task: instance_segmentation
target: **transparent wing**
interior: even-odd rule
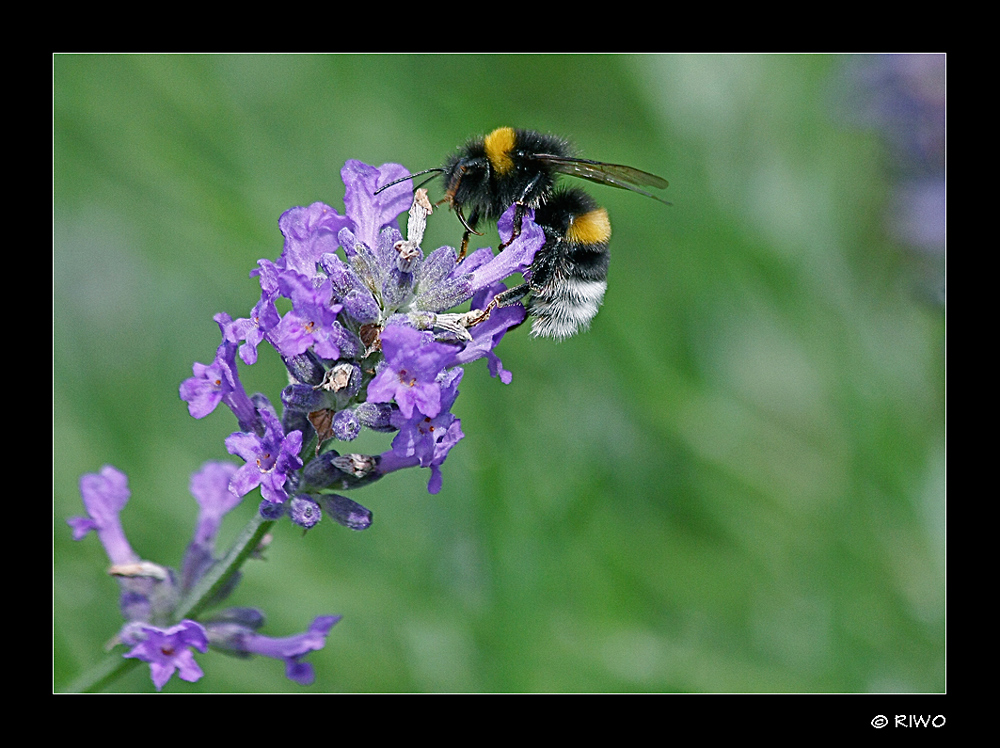
[[[667,180],[653,174],[625,165],[606,163],[589,160],[557,156],[549,154],[535,154],[533,158],[551,165],[555,171],[585,179],[594,182],[630,190],[668,204],[665,200],[640,188],[647,187],[663,189],[668,186]]]

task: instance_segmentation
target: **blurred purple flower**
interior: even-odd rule
[[[203,671],[195,660],[191,648],[195,649],[203,653],[207,651],[208,641],[206,631],[202,625],[192,620],[185,620],[174,626],[165,629],[146,624],[133,624],[123,629],[122,640],[127,644],[136,645],[124,657],[137,659],[150,663],[151,677],[156,688],[159,692],[175,671],[184,681],[195,682],[203,676]]]

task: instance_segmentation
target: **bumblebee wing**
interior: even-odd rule
[[[670,203],[640,187],[653,187],[661,190],[668,186],[667,180],[655,175],[629,166],[544,154],[538,154],[533,157],[550,165],[555,171],[585,179],[594,182],[630,190],[657,200],[666,204]]]

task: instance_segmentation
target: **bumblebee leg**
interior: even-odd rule
[[[511,237],[508,241],[500,244],[498,249],[502,250],[511,243],[519,236],[521,232],[523,216],[528,206],[525,202],[530,194],[535,190],[542,177],[542,173],[538,172],[527,184],[516,202],[515,213],[513,219],[513,229]]]
[[[489,306],[503,307],[511,305],[518,302],[522,299],[529,293],[531,289],[529,283],[523,283],[496,295]]]
[[[460,208],[456,208],[456,212],[462,224],[466,229],[463,235],[460,251],[458,257],[459,262],[466,256],[469,240],[472,233],[482,236],[483,234],[475,230],[475,227],[478,222],[478,212],[474,211],[469,221],[466,220]]]
[[[483,315],[480,321],[484,321],[489,318],[489,314],[494,308],[510,306],[516,303],[525,297],[531,290],[530,286],[527,282],[520,285],[500,293],[495,296],[483,310]],[[526,315],[524,319],[508,328],[509,331],[516,328],[524,323],[529,315]]]
[[[492,300],[488,308],[510,306],[523,300],[532,290],[529,283],[525,282],[499,294]],[[521,326],[531,315],[530,308],[526,305],[527,313],[522,321],[508,328],[509,331]]]
[[[513,227],[511,236],[509,240],[500,244],[497,249],[501,251],[511,244],[521,233],[522,223],[524,214],[527,208],[524,204],[519,202],[515,207],[515,212],[513,218]]]

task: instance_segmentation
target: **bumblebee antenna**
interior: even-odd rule
[[[390,187],[415,177],[434,172],[442,173],[446,170],[442,167],[435,167],[429,169],[414,173],[393,181],[379,188],[372,194],[377,195],[381,192]]]

